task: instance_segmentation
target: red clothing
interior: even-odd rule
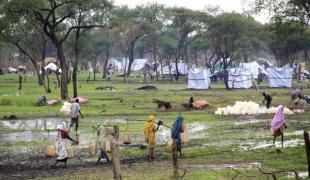
[[[69,136],[67,131],[65,130],[60,130],[61,134],[61,138],[64,139],[68,139]]]

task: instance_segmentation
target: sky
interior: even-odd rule
[[[244,2],[248,3],[254,1],[252,0],[114,0],[115,5],[126,5],[130,7],[131,8],[133,8],[137,5],[146,4],[156,2],[159,4],[163,4],[169,7],[177,6],[178,7],[184,7],[195,10],[202,10],[204,9],[206,5],[216,5],[218,6],[225,11],[232,12],[230,11],[243,12],[244,10],[248,10],[251,8],[248,6],[243,4],[246,4],[242,2]],[[264,14],[260,14],[262,15],[253,15],[254,18],[258,21],[262,23],[264,23],[268,21],[268,15]]]

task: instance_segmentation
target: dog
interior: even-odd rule
[[[172,108],[172,106],[170,102],[168,102],[156,99],[153,99],[153,103],[156,103],[158,107],[159,110],[161,107],[165,107],[167,110]]]

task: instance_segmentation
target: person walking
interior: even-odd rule
[[[182,155],[181,146],[181,132],[182,134],[184,129],[183,124],[183,118],[180,113],[173,123],[171,137],[175,142],[177,147],[177,152],[181,153],[180,154],[180,156]]]
[[[149,152],[148,157],[150,160],[155,158],[154,152],[156,143],[155,134],[157,132],[159,125],[158,125],[157,129],[155,123],[156,120],[156,117],[152,115],[151,114],[148,118],[148,119],[144,126],[144,130],[145,140],[147,144],[148,142],[148,146]]]
[[[284,128],[287,128],[285,118],[284,111],[284,107],[281,105],[280,105],[277,110],[275,114],[271,123],[271,130],[273,134],[274,138],[273,140],[273,144],[275,144],[275,140],[277,136],[281,136],[281,143],[283,148],[284,132]]]
[[[83,119],[83,116],[80,110],[79,99],[77,98],[76,97],[75,102],[72,103],[71,108],[71,122],[69,130],[70,130],[74,123],[75,125],[75,131],[77,132],[79,124],[79,119],[78,114],[80,114]]]
[[[57,158],[54,165],[55,166],[56,166],[58,162],[64,162],[66,167],[66,165],[68,157],[66,149],[66,145],[67,139],[68,139],[76,143],[78,143],[79,142],[75,140],[70,137],[66,128],[66,123],[64,122],[62,122],[57,125],[57,130],[56,145],[55,143],[56,149]]]

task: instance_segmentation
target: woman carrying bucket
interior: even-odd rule
[[[182,154],[181,149],[181,133],[183,133],[183,117],[179,114],[173,124],[172,130],[171,137],[175,142],[177,147],[177,152],[179,152],[181,157]]]
[[[62,122],[57,125],[57,131],[58,131],[56,139],[56,150],[57,158],[55,163],[54,166],[56,166],[58,162],[64,162],[66,167],[67,158],[68,158],[66,147],[67,138],[68,139],[74,142],[78,143],[79,142],[75,140],[70,137],[66,128],[66,123],[64,122]]]
[[[155,122],[156,124],[155,120],[156,120],[155,116],[151,115],[148,118],[148,119],[144,126],[144,130],[145,140],[148,144],[148,146],[149,152],[148,157],[150,160],[155,158],[154,153],[155,146],[156,144],[155,133],[158,129],[159,125],[158,126],[156,129],[155,125],[156,127]]]
[[[96,145],[98,149],[98,157],[97,164],[99,164],[101,159],[106,159],[107,162],[109,162],[109,159],[107,153],[108,152],[110,151],[110,141],[109,141],[111,137],[113,132],[112,131],[109,127],[110,127],[108,123],[109,122],[105,122],[98,128],[97,132],[97,136]]]
[[[271,123],[271,130],[273,134],[274,138],[273,140],[273,144],[275,144],[275,141],[276,137],[281,135],[282,148],[283,146],[284,132],[284,128],[287,128],[285,120],[284,109],[285,108],[281,105],[280,105],[277,110],[275,114]]]

